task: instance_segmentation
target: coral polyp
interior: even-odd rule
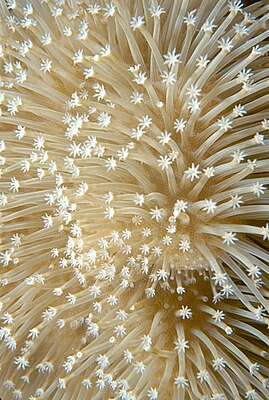
[[[197,400],[264,400],[269,398],[269,315],[269,201],[268,194],[269,174],[269,100],[268,37],[269,4],[263,0],[245,8],[239,0],[162,0],[119,0],[94,2],[87,0],[0,0],[1,27],[0,138],[0,225],[2,230],[0,249],[0,340],[0,394],[3,399],[94,400]]]

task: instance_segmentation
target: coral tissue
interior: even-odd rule
[[[98,0],[0,0],[0,235],[0,395],[3,400],[269,400],[269,249],[269,57],[269,3],[262,0],[245,7],[240,0]]]

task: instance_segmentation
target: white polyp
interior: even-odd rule
[[[0,228],[1,232],[0,255],[0,356],[1,370],[0,397],[6,400],[17,398],[64,400],[77,399],[107,400],[111,398],[127,400],[170,398],[174,400],[207,400],[268,398],[267,365],[268,327],[268,249],[269,232],[268,189],[268,127],[268,5],[262,0],[245,8],[239,0],[126,1],[120,0],[92,2],[73,1],[0,0],[1,28],[0,65],[0,179]]]

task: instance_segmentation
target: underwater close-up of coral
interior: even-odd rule
[[[238,0],[0,0],[0,385],[1,400],[269,400],[269,1],[245,2]]]

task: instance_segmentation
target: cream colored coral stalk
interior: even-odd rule
[[[240,400],[264,400],[269,398],[268,312],[269,308],[269,202],[268,197],[269,171],[269,100],[268,35],[269,3],[262,0],[244,9],[239,0],[119,0],[94,2],[87,0],[0,0],[1,29],[0,204],[1,243],[0,392],[2,399],[95,400]]]

